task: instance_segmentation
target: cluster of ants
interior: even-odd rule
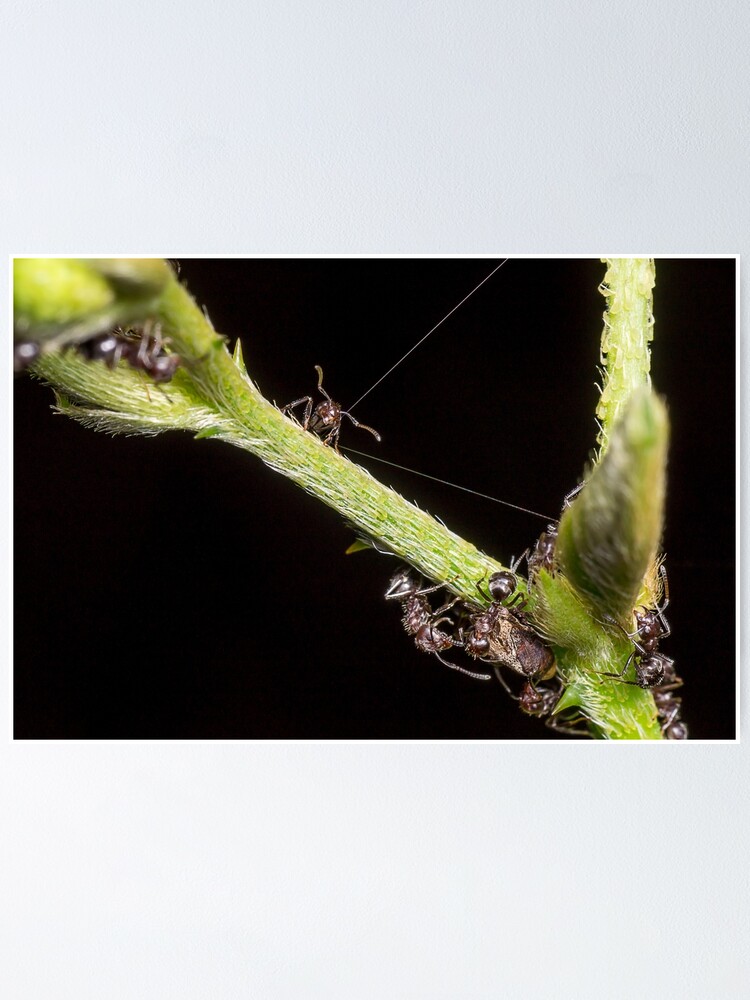
[[[475,679],[489,682],[493,675],[468,669],[445,659],[441,654],[457,648],[493,668],[494,675],[525,714],[545,719],[547,725],[557,731],[577,735],[591,735],[583,714],[555,713],[564,688],[556,674],[555,655],[534,630],[530,619],[522,612],[527,600],[517,588],[516,568],[526,558],[530,587],[540,569],[553,571],[557,526],[549,525],[532,547],[513,564],[510,571],[498,571],[489,577],[486,591],[477,583],[480,601],[470,602],[456,597],[433,609],[428,596],[444,588],[441,584],[425,587],[404,568],[391,577],[385,599],[400,601],[403,611],[402,625],[421,651],[435,655],[444,665]],[[641,606],[634,611],[636,629],[631,634],[612,621],[633,643],[634,647],[621,673],[602,674],[652,691],[663,735],[670,740],[687,740],[688,728],[681,718],[681,699],[674,693],[683,683],[676,673],[673,660],[658,651],[659,642],[672,632],[664,615],[669,599],[666,570],[660,567],[664,588],[664,602],[652,610]],[[170,381],[181,362],[179,355],[165,352],[166,343],[157,326],[139,331],[116,329],[70,345],[89,361],[101,360],[112,370],[121,360],[146,373],[156,384]],[[303,429],[317,434],[337,450],[343,416],[381,441],[377,431],[359,422],[323,389],[323,370],[317,365],[319,391],[324,398],[317,405],[311,396],[304,396],[283,407],[282,412],[292,415],[295,408],[304,404]],[[41,344],[23,340],[14,346],[14,371],[24,371],[41,355]],[[501,671],[505,667],[524,681],[516,694]],[[632,662],[636,680],[628,681],[623,678]],[[451,625],[450,633],[439,627],[447,622]]]
[[[492,668],[496,678],[525,714],[545,719],[546,725],[562,733],[591,736],[586,719],[578,710],[555,713],[564,688],[556,675],[554,654],[533,629],[531,621],[523,611],[527,599],[517,590],[516,570],[523,559],[527,560],[530,587],[540,569],[553,570],[557,528],[550,524],[536,542],[532,550],[525,553],[512,565],[512,570],[496,572],[490,576],[486,593],[480,582],[476,585],[482,603],[453,598],[437,608],[430,606],[429,595],[442,589],[442,585],[425,587],[404,568],[391,577],[385,599],[400,601],[403,611],[402,625],[420,650],[436,656],[444,665],[478,680],[492,680],[491,674],[472,671],[446,659],[441,654],[457,648]],[[662,566],[661,571],[664,587],[664,602],[654,609],[639,607],[634,612],[636,628],[633,633],[623,632],[633,643],[633,651],[620,674],[603,674],[652,691],[662,733],[668,740],[683,740],[688,738],[687,726],[681,719],[681,699],[674,693],[683,683],[676,673],[673,660],[658,651],[659,641],[671,632],[663,613],[669,602],[666,572]],[[517,694],[503,675],[503,667],[523,680]],[[625,680],[624,676],[632,662],[636,680]],[[450,632],[440,628],[445,623],[450,624]]]
[[[170,381],[182,361],[179,355],[164,351],[168,341],[162,337],[158,325],[140,330],[125,330],[118,328],[62,347],[74,349],[88,361],[103,361],[109,369],[114,369],[120,361],[124,361],[134,369],[144,371],[156,384]],[[42,354],[42,345],[34,340],[16,342],[14,349],[14,371],[18,373],[28,368]]]
[[[526,714],[545,719],[548,726],[562,732],[578,735],[591,735],[582,713],[555,712],[564,688],[556,674],[554,654],[535,631],[529,617],[522,612],[527,600],[518,590],[515,571],[525,557],[530,587],[541,568],[553,572],[557,525],[548,525],[532,547],[513,564],[510,571],[498,571],[489,577],[486,591],[477,583],[479,602],[469,602],[456,597],[433,609],[428,596],[444,588],[441,584],[425,587],[406,569],[399,570],[390,580],[385,599],[400,601],[403,611],[402,625],[420,650],[434,655],[446,666],[478,680],[491,680],[493,675],[471,670],[445,659],[441,654],[459,647],[472,658],[491,666],[498,681]],[[633,649],[621,673],[602,674],[652,691],[663,736],[671,740],[687,740],[689,730],[681,718],[681,699],[673,693],[684,684],[675,672],[674,661],[658,651],[659,641],[672,633],[664,614],[669,598],[666,570],[662,564],[660,570],[664,591],[664,603],[652,609],[641,607],[634,609],[635,632],[629,633],[616,622],[608,621],[633,641]],[[376,430],[359,422],[323,389],[323,370],[317,365],[319,393],[325,398],[316,404],[312,396],[304,396],[283,407],[282,412],[292,415],[295,408],[304,404],[303,428],[319,435],[325,443],[337,449],[343,416],[381,441]],[[524,680],[518,693],[514,692],[502,672],[503,667]],[[636,679],[625,681],[625,675],[632,662]],[[577,487],[565,499],[566,507],[581,487]],[[447,622],[450,632],[439,627]]]

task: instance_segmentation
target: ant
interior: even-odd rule
[[[535,543],[530,555],[527,555],[527,562],[528,574],[530,579],[541,569],[551,572],[554,565],[554,555],[558,532],[557,526],[551,524],[541,534]]]
[[[474,672],[443,659],[440,653],[456,645],[456,641],[438,627],[442,622],[453,622],[448,616],[439,617],[456,604],[458,597],[434,611],[426,596],[443,588],[441,584],[422,589],[413,579],[407,569],[400,569],[392,577],[385,595],[385,599],[394,599],[401,602],[403,611],[402,623],[407,633],[414,636],[415,644],[421,651],[434,654],[445,666],[478,680],[491,680],[490,675]]]
[[[478,582],[477,589],[485,601],[488,597],[492,600],[488,607],[482,610],[470,604],[464,606],[469,614],[470,625],[460,630],[462,643],[468,655],[489,663],[505,666],[528,679],[547,679],[555,674],[555,663],[553,653],[530,628],[528,621],[520,610],[526,603],[525,597],[519,591],[509,604],[505,603],[516,590],[517,580],[514,571],[501,571],[491,575],[488,583],[489,595],[484,592]],[[510,611],[515,606],[518,610]]]
[[[682,699],[674,694],[675,690],[679,689],[683,683],[682,679],[678,677],[674,668],[673,661],[669,661],[662,683],[652,691],[663,735],[670,740],[684,740],[688,738],[688,727],[681,719],[681,707]]]
[[[544,686],[536,687],[530,681],[526,681],[523,686],[518,696],[511,694],[518,702],[521,711],[528,715],[540,718],[545,718],[545,725],[553,730],[570,735],[581,735],[591,737],[589,729],[575,729],[575,724],[586,720],[579,712],[568,724],[557,718],[553,714],[562,694],[563,689],[561,684],[557,689]],[[495,671],[500,681],[507,687],[500,673],[500,669],[496,666]]]
[[[684,740],[688,738],[688,727],[682,720],[680,716],[682,699],[674,695],[670,690],[663,688],[655,689],[653,694],[657,709],[658,717],[660,721],[662,734],[669,740]]]
[[[671,634],[671,629],[663,613],[669,604],[669,593],[668,580],[665,567],[662,563],[659,568],[663,586],[664,600],[661,606],[651,610],[641,606],[635,609],[634,616],[637,628],[635,633],[628,634],[629,638],[638,640],[638,644],[648,653],[654,653],[660,640],[667,637]]]
[[[132,367],[148,374],[155,383],[169,382],[182,361],[179,355],[165,353],[164,348],[168,341],[161,337],[158,326],[155,333],[145,330],[139,335],[132,335],[132,331],[124,332],[119,329],[99,334],[79,342],[63,345],[62,350],[73,348],[84,358],[91,361],[101,360],[112,370],[120,360],[124,360]],[[36,361],[42,352],[41,344],[33,341],[21,341],[14,346],[14,371],[19,374]]]
[[[669,591],[666,569],[663,564],[658,568],[663,584],[664,602],[652,610],[640,605],[633,612],[637,630],[629,634],[620,624],[618,626],[627,637],[633,641],[634,647],[622,671],[618,673],[605,673],[602,675],[622,679],[632,661],[635,669],[635,680],[622,682],[639,686],[644,689],[666,689],[672,689],[676,677],[673,660],[658,651],[659,641],[671,634],[671,629],[663,613],[669,603]],[[681,680],[676,686],[683,684]]]
[[[323,372],[321,367],[316,364],[315,368],[318,373],[318,391],[326,398],[314,406],[313,397],[309,396],[302,397],[283,407],[282,413],[291,414],[294,408],[305,403],[304,417],[302,426],[304,430],[309,430],[321,436],[324,444],[332,445],[339,454],[338,441],[342,423],[342,417],[347,416],[355,427],[363,429],[372,434],[378,442],[382,441],[380,434],[372,428],[358,421],[348,412],[343,410],[340,404],[332,399],[323,387]]]
[[[163,351],[167,341],[163,339],[157,325],[155,334],[146,329],[137,339],[118,329],[98,335],[76,345],[78,352],[89,360],[102,360],[110,369],[114,369],[120,360],[125,360],[132,368],[143,370],[156,383],[168,382],[172,379],[177,368],[183,362],[178,354],[167,354]]]
[[[555,550],[559,529],[559,522],[547,524],[547,529],[541,533],[531,549],[526,550],[515,563],[513,568],[517,567],[524,558],[526,559],[530,584],[534,582],[532,578],[542,569],[552,573],[555,567]],[[586,481],[579,484],[564,497],[562,510],[563,514],[572,505],[572,501],[583,488]]]

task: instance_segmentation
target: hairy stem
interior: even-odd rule
[[[456,595],[477,602],[477,582],[504,567],[315,437],[265,399],[248,374],[239,350],[231,356],[223,339],[171,271],[161,272],[152,261],[130,262],[118,271],[110,262],[74,262],[77,302],[86,301],[85,272],[91,272],[91,315],[83,308],[39,306],[44,268],[59,261],[24,262],[21,295],[16,294],[17,328],[33,336],[35,316],[43,315],[45,338],[50,344],[71,343],[107,326],[114,314],[121,324],[156,321],[184,363],[166,389],[147,385],[142,374],[122,364],[114,370],[83,360],[76,352],[48,349],[35,365],[35,373],[56,387],[59,410],[93,428],[116,433],[155,433],[170,429],[188,430],[200,437],[214,437],[251,452],[338,512],[363,536],[405,560],[431,581],[444,584]],[[651,694],[602,675],[621,671],[633,646],[599,619],[599,612],[591,607],[592,586],[583,582],[581,555],[621,528],[616,510],[624,493],[633,498],[631,516],[648,494],[657,497],[635,569],[624,545],[619,545],[619,572],[627,569],[626,597],[620,586],[616,617],[626,617],[630,595],[642,575],[643,552],[652,557],[658,545],[663,494],[644,485],[643,468],[663,468],[664,441],[662,433],[653,462],[639,460],[638,436],[642,422],[627,417],[630,392],[648,381],[648,344],[651,334],[650,290],[653,284],[653,265],[648,262],[610,261],[606,277],[609,308],[603,346],[607,367],[600,410],[602,454],[606,457],[610,441],[619,440],[625,452],[635,447],[635,460],[610,464],[612,475],[599,475],[596,490],[586,487],[560,527],[570,575],[541,573],[529,601],[527,612],[554,649],[561,679],[567,687],[560,705],[578,709],[590,722],[595,734],[608,738],[659,738]],[[582,514],[592,504],[610,513],[592,535]],[[71,267],[61,269],[70,281]],[[644,402],[641,415],[652,406]]]

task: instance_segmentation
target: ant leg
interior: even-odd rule
[[[145,327],[138,344],[135,356],[131,363],[134,367],[147,371],[149,367],[150,332]]]
[[[657,610],[657,615],[660,621],[662,628],[662,633],[659,638],[665,638],[671,634],[671,628],[666,618],[663,613],[670,603],[669,589],[666,568],[662,562],[659,571],[662,578],[664,599],[662,605]]]
[[[509,608],[516,608],[519,612],[525,607],[529,599],[519,591],[508,603],[503,606]]]
[[[563,506],[563,510],[564,510],[570,507],[572,501],[583,488],[585,485],[585,481],[579,484],[564,497]]]
[[[304,412],[303,429],[307,431],[309,427],[313,410],[313,401],[312,397],[307,396],[306,399],[306,403]]]
[[[478,592],[484,601],[491,603],[494,601],[489,591],[485,592],[482,588],[481,585],[484,581],[488,573],[485,573],[481,580],[476,583],[475,585]]]
[[[672,706],[672,710],[666,717],[661,726],[661,730],[662,734],[671,726],[673,722],[678,721],[681,707],[681,703],[678,702]]]
[[[170,338],[163,338],[161,330],[161,325],[157,322],[154,326],[154,331],[152,335],[153,343],[153,349],[155,354],[161,353],[170,342]]]
[[[435,611],[436,615],[450,610],[463,599],[457,596],[446,603]],[[445,618],[440,620],[452,621],[453,619]],[[421,595],[425,593],[424,591],[417,592]],[[430,590],[439,589],[439,588],[432,588]]]
[[[618,673],[595,671],[600,676],[622,679],[635,655],[638,650],[634,650],[630,655],[622,671]],[[623,681],[623,683],[636,684],[636,682],[627,681]]]
[[[340,454],[338,442],[340,431],[340,422],[334,426],[323,440],[323,443],[333,447],[337,454]]]
[[[306,396],[287,404],[281,408],[281,412],[286,415],[291,416],[296,420],[296,417],[293,413],[293,409],[305,402],[306,406],[306,411],[305,422],[303,425],[304,429],[307,429],[307,423],[309,420],[307,413],[308,406],[311,414],[312,410],[312,399],[310,396]]]
[[[520,699],[515,695],[502,674],[501,669],[498,665],[493,665],[493,669],[497,679],[510,697],[514,700],[519,701]]]
[[[436,617],[439,612],[435,612],[428,624],[430,635],[430,639],[434,644],[435,640],[434,630],[442,623],[446,622],[452,625],[455,624],[451,618],[447,616],[445,616],[438,618]],[[448,636],[447,638],[453,643],[452,637]]]
[[[382,439],[381,435],[373,428],[360,422],[349,413],[346,411],[342,411],[342,416],[347,416],[356,428],[365,430],[371,433],[379,443]]]

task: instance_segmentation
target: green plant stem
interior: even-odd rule
[[[655,283],[655,263],[650,258],[613,258],[604,260],[608,269],[599,288],[607,303],[604,315],[604,328],[601,341],[602,389],[596,412],[600,425],[598,440],[600,447],[600,459],[606,452],[611,432],[633,392],[642,387],[650,387],[650,344],[653,339],[654,322],[653,311],[653,290]]]
[[[359,533],[414,566],[425,577],[476,603],[477,583],[504,565],[483,553],[335,451],[265,399],[245,371],[243,360],[230,356],[223,340],[183,286],[171,274],[155,302],[151,318],[159,322],[172,347],[185,363],[165,389],[149,385],[142,375],[121,364],[115,371],[84,361],[73,352],[45,354],[36,365],[36,373],[57,388],[59,409],[86,425],[116,433],[155,433],[170,429],[188,430],[200,437],[214,437],[249,451],[339,512]],[[561,575],[542,575],[526,609],[553,645],[561,677],[567,687],[562,704],[579,707],[602,737],[618,739],[660,737],[651,694],[600,676],[622,668],[632,646],[592,617],[572,585]],[[608,270],[616,302],[641,294],[643,267],[622,267]],[[615,323],[609,323],[607,357],[643,351],[647,338],[641,337],[641,347],[623,347]],[[614,373],[607,383],[611,399],[600,418],[608,434],[617,421],[612,408],[618,406]],[[643,382],[643,357],[628,377]]]

